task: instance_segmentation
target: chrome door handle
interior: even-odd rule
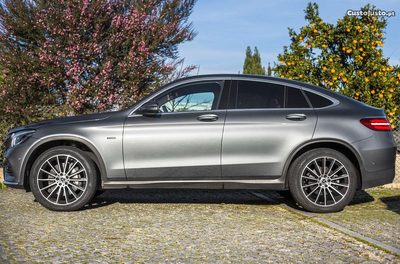
[[[286,119],[294,121],[303,121],[307,118],[306,115],[302,114],[290,114],[286,116]]]
[[[212,122],[218,120],[218,116],[214,114],[206,114],[198,116],[198,118],[196,118],[200,121],[207,122]]]

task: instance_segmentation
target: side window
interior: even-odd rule
[[[228,105],[229,97],[231,82],[230,80],[225,80],[224,83],[224,87],[222,92],[221,97],[219,104],[219,108],[217,109],[227,109]]]
[[[246,81],[239,81],[239,85],[238,90],[236,108],[238,109],[261,108],[284,108],[284,86],[273,84],[260,82]]]
[[[311,92],[305,91],[306,95],[314,108],[320,108],[328,106],[333,104],[333,102],[332,101],[321,96]]]
[[[288,87],[287,86],[286,108],[310,108],[309,104],[308,103],[301,90],[296,88]]]
[[[175,89],[162,95],[156,100],[160,107],[160,111],[165,113],[174,112],[202,111],[204,111],[216,109],[221,88],[220,84],[216,83],[199,83],[197,84],[192,84]]]

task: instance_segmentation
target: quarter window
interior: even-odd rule
[[[334,103],[330,100],[321,96],[311,92],[305,91],[306,95],[310,101],[313,107],[315,108],[319,108],[326,107],[333,104]]]
[[[284,86],[274,84],[258,82],[246,81],[240,81],[239,84],[238,91],[236,109],[262,108],[284,108]]]
[[[163,95],[156,100],[160,106],[160,111],[165,113],[174,112],[202,111],[212,110],[216,109],[216,107],[221,87],[218,83],[200,83],[202,84],[197,84],[185,86],[174,90]]]

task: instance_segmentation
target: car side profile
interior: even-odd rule
[[[37,201],[50,210],[61,211],[77,210],[91,201],[98,191],[123,188],[150,189],[160,188],[229,189],[289,190],[294,199],[305,209],[314,212],[333,212],[341,210],[351,201],[356,191],[392,182],[395,175],[395,163],[396,147],[389,124],[382,109],[377,109],[323,88],[301,82],[277,78],[247,75],[206,75],[180,79],[161,88],[122,111],[55,119],[31,124],[10,130],[6,142],[6,157],[4,163],[5,185],[31,190]]]

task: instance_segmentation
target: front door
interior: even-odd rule
[[[191,181],[212,180],[221,180],[221,166],[220,162],[222,133],[226,110],[218,110],[218,103],[222,88],[220,82],[204,82],[180,86],[167,91],[153,99],[160,107],[160,112],[155,116],[145,116],[137,113],[127,117],[124,128],[123,152],[126,175],[128,180],[149,181],[176,181],[187,180]]]

